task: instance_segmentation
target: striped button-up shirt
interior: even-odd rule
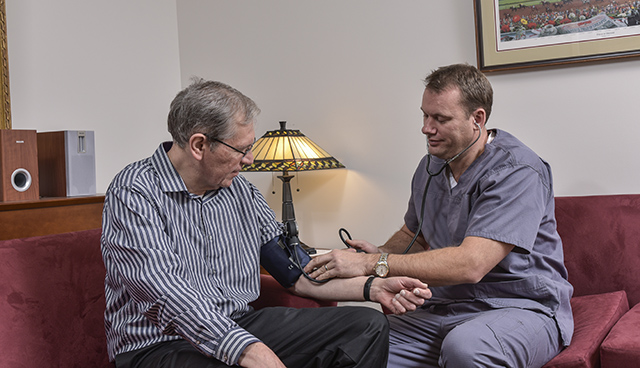
[[[110,360],[121,353],[145,347],[158,342],[185,339],[205,355],[213,357],[230,365],[234,365],[247,345],[260,341],[233,321],[251,310],[249,303],[259,296],[259,258],[261,246],[281,233],[281,227],[259,191],[242,176],[236,177],[229,188],[223,188],[198,196],[188,192],[186,186],[166,155],[172,143],[163,143],[151,157],[129,165],[114,178],[106,193],[103,216],[102,252],[106,270],[105,287],[106,303],[105,322]]]

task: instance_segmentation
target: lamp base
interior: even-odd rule
[[[282,222],[285,226],[285,230],[289,236],[298,236],[298,229],[296,221],[291,192],[290,183],[291,179],[295,176],[289,174],[285,171],[282,176],[277,177],[283,181],[283,194],[282,217]],[[301,241],[298,240],[302,249],[309,255],[317,253],[316,249],[308,246]]]

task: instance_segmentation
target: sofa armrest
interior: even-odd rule
[[[630,309],[625,291],[617,291],[615,292],[573,297],[571,301],[575,326],[572,343],[542,368],[586,368],[599,367],[600,357],[600,345],[616,322]]]
[[[0,304],[0,368],[18,367],[27,368],[50,367],[109,367],[104,322],[105,299],[104,292],[105,271],[100,248],[101,229],[76,232],[0,241],[0,294],[4,300]]]
[[[281,306],[299,308],[312,308],[328,306],[335,306],[338,304],[333,301],[324,301],[307,298],[294,295],[284,288],[270,275],[261,274],[261,290],[260,297],[251,304],[256,310],[267,307]]]
[[[636,366],[640,360],[640,304],[636,304],[633,308],[621,317],[619,321],[615,324],[602,344],[600,348],[601,364],[602,368],[615,367],[631,367]]]

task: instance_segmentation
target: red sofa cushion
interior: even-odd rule
[[[45,367],[109,367],[103,314],[105,309],[104,286],[105,271],[100,250],[100,229],[20,239],[6,240],[0,242],[0,316],[0,367],[40,368]]]
[[[570,283],[574,286],[574,296],[588,295],[621,290],[626,291],[630,306],[633,306],[640,302],[640,247],[640,225],[640,195],[600,195],[602,196],[560,197],[555,198],[556,210],[557,228],[563,242],[565,261]]]
[[[571,299],[571,304],[575,323],[573,339],[570,345],[543,367],[545,368],[590,368],[600,367],[599,351],[600,345],[616,322],[629,308],[627,296],[624,290],[608,293],[575,297]]]
[[[635,367],[640,365],[640,304],[637,304],[616,323],[602,344],[600,349],[601,361],[603,367]]]
[[[336,306],[338,302],[330,301],[324,301],[301,297],[292,294],[280,285],[271,275],[261,274],[261,294],[259,298],[251,304],[256,310],[266,307],[282,306],[300,308],[308,308],[328,306]]]

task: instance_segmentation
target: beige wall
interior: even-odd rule
[[[336,230],[344,225],[355,237],[381,242],[401,226],[409,192],[409,184],[414,168],[425,151],[419,107],[424,75],[437,66],[459,62],[475,63],[475,39],[472,1],[378,0],[321,1],[281,0],[159,0],[95,2],[76,0],[45,1],[41,0],[8,1],[9,54],[14,128],[46,130],[96,129],[98,190],[103,192],[114,174],[128,162],[150,155],[161,139],[166,139],[165,118],[170,100],[192,75],[228,82],[256,100],[262,110],[258,135],[277,127],[278,120],[287,120],[291,128],[299,129],[344,163],[348,169],[300,173],[294,181],[294,201],[303,241],[316,246],[340,247]],[[488,126],[510,130],[552,164],[557,195],[638,193],[640,125],[636,114],[639,93],[632,83],[640,79],[640,58],[600,64],[584,64],[488,75],[495,89],[495,106]],[[257,184],[279,216],[281,195],[280,181],[269,173],[250,173],[245,176]]]
[[[255,99],[263,110],[258,134],[277,128],[277,120],[287,120],[293,128],[299,129],[343,162],[349,169],[297,174],[300,192],[294,192],[294,202],[303,240],[313,244],[340,246],[336,231],[343,225],[356,237],[382,242],[402,225],[412,174],[425,149],[419,108],[422,90],[421,78],[437,66],[460,62],[476,63],[473,5],[471,1],[389,1],[349,0],[301,1],[295,0],[244,1],[177,0],[182,82],[186,84],[191,74],[232,83]],[[495,91],[495,103],[489,126],[502,128],[516,134],[553,166],[557,195],[578,195],[624,193],[639,193],[640,166],[635,159],[640,156],[640,126],[636,111],[640,93],[632,81],[640,80],[640,58],[597,65],[584,64],[489,75]],[[248,173],[249,179],[255,182],[279,214],[281,182],[267,173]],[[277,194],[271,194],[274,181]]]
[[[39,131],[70,130],[94,130],[96,143],[97,192],[103,192],[115,174],[130,162],[150,155],[161,140],[169,139],[165,124],[168,104],[180,87],[176,7],[175,0],[106,1],[58,0],[8,0],[6,5],[12,115],[13,129],[35,129]]]

